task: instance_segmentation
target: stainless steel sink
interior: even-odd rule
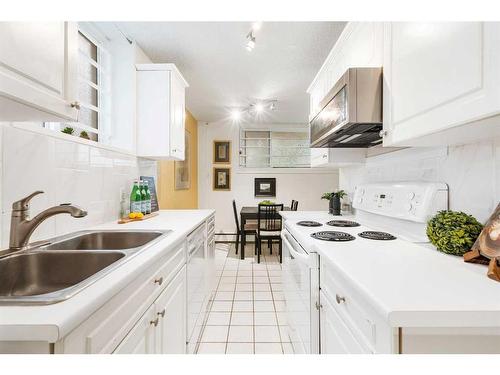
[[[126,250],[140,247],[148,243],[164,234],[164,232],[158,231],[87,231],[77,233],[52,240],[51,243],[42,247],[47,250]]]
[[[66,300],[106,275],[134,256],[167,236],[172,231],[147,231],[143,230],[125,231],[82,231],[48,240],[7,256],[0,257],[0,304],[6,305],[35,304],[50,304]]]

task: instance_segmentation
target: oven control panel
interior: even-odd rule
[[[360,210],[386,216],[418,222],[425,222],[438,211],[448,209],[448,186],[444,183],[414,182],[397,182],[395,183],[378,183],[358,185],[355,190],[353,201],[353,207]]]

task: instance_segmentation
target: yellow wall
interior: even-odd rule
[[[161,209],[185,209],[198,208],[198,172],[197,151],[198,147],[197,128],[197,121],[190,112],[186,110],[186,118],[185,129],[191,134],[190,153],[190,164],[191,168],[190,173],[190,188],[185,190],[175,190],[174,173],[174,161],[160,161],[158,164],[158,196],[159,204]]]

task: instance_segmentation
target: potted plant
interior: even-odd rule
[[[328,193],[324,193],[320,199],[324,199],[329,200],[329,213],[333,215],[341,215],[341,206],[340,199],[342,199],[345,195],[346,197],[346,192],[343,190],[337,190],[339,191]]]
[[[68,126],[66,127],[62,130],[61,131],[61,132],[66,134],[71,135],[74,133],[74,129],[71,127]]]
[[[439,211],[435,216],[428,221],[426,233],[431,243],[436,246],[437,250],[448,254],[460,256],[469,251],[477,238],[481,232],[483,226],[472,216],[462,212],[450,211]]]
[[[81,131],[80,136],[80,138],[84,138],[85,139],[90,140],[90,138],[87,132],[85,131]]]

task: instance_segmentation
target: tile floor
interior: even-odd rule
[[[281,265],[277,256],[277,244],[270,255],[267,245],[263,244],[263,254],[260,265],[253,256],[253,244],[247,245],[245,260],[240,260],[239,255],[235,254],[234,244],[216,244],[216,263],[218,282],[214,301],[211,308],[206,325],[204,326],[197,352],[199,354],[293,354],[292,346],[288,335],[285,308],[285,303],[282,290],[281,273]]]

